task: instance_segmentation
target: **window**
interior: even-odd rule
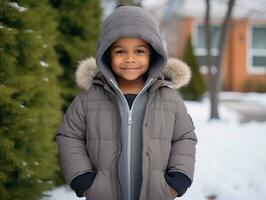
[[[197,25],[196,27],[194,41],[195,53],[201,66],[201,71],[204,73],[208,72],[207,71],[207,53],[205,35],[205,29],[204,25]],[[213,25],[211,26],[212,42],[211,54],[213,57],[213,61],[214,65],[216,65],[218,60],[218,48],[220,33],[220,27],[217,25]]]
[[[262,27],[263,26],[252,26],[250,30],[251,32],[250,36],[249,55],[249,63],[250,67],[249,68],[249,72],[253,73],[265,73],[266,71],[266,26]]]

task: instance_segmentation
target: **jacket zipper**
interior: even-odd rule
[[[131,133],[132,117],[132,113],[131,109],[132,109],[133,105],[132,106],[130,110],[127,102],[124,96],[119,88],[114,82],[111,78],[110,80],[117,90],[121,95],[123,100],[126,104],[127,105],[128,119],[128,138],[127,155],[127,164],[129,168],[130,166],[130,159],[131,139]],[[131,195],[131,191],[130,186],[131,186],[130,173],[130,169],[127,169],[127,173],[128,177],[127,188],[128,192],[127,193],[127,200],[130,200]],[[134,102],[133,103],[134,105]]]
[[[135,101],[141,94],[150,84],[153,80],[153,78],[149,80],[149,81],[142,89],[138,94],[132,104],[131,109],[130,109],[128,104],[124,96],[119,88],[114,82],[111,78],[110,81],[121,95],[125,103],[126,101],[128,116],[128,140],[127,157],[127,161],[128,167],[130,167],[131,159],[130,155],[131,149],[131,136],[132,118],[132,112],[135,102]],[[130,169],[127,170],[128,174],[128,181],[127,185],[128,187],[127,200],[131,200],[131,179]]]

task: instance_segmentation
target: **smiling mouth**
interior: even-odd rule
[[[136,70],[141,68],[120,68],[123,70]]]
[[[141,68],[142,67],[121,67],[122,70],[137,70]]]

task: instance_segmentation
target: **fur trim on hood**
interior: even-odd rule
[[[173,83],[172,87],[176,89],[180,88],[185,85],[189,83],[191,76],[191,71],[187,64],[178,59],[174,58],[169,58],[166,66],[162,73],[165,78],[165,79],[169,80]],[[92,85],[92,81],[93,79],[99,71],[97,67],[95,59],[91,57],[80,62],[77,69],[75,74],[76,78],[76,82],[78,86],[79,87],[84,90],[86,90]]]

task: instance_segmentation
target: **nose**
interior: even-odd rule
[[[125,63],[135,63],[136,61],[134,55],[130,53],[128,53],[125,59]]]

